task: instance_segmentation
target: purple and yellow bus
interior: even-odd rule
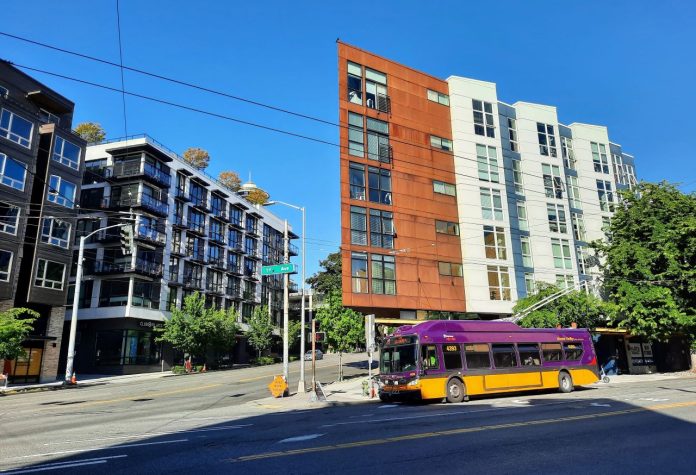
[[[472,396],[551,388],[556,388],[563,392],[571,392],[575,386],[591,384],[599,380],[596,356],[590,334],[586,329],[527,329],[510,322],[480,321],[425,321],[412,325],[402,326],[386,338],[380,350],[380,399],[386,401],[411,396],[426,400],[446,398],[448,402],[462,402]]]

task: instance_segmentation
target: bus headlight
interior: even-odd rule
[[[413,380],[407,383],[407,386],[417,386],[419,382],[418,378]]]

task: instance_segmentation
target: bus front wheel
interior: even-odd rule
[[[559,382],[559,391],[563,393],[569,393],[573,391],[574,387],[570,374],[565,371],[561,371],[558,378]]]
[[[380,392],[379,395],[379,399],[383,402],[387,403],[391,402],[391,397],[390,395],[383,392]]]
[[[465,400],[466,394],[463,383],[459,379],[453,378],[448,381],[447,385],[446,398],[449,403],[459,403]]]

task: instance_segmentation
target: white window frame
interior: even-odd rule
[[[536,289],[535,275],[533,273],[526,272],[524,275],[525,287],[527,296],[530,296],[534,294]]]
[[[550,156],[556,158],[557,156],[557,147],[555,137],[555,130],[554,125],[537,122],[537,131],[540,154],[544,156]]]
[[[564,206],[561,204],[551,203],[547,203],[547,215],[549,226],[549,232],[567,234],[568,231],[567,226],[567,217]]]
[[[74,170],[79,170],[81,155],[82,151],[80,147],[73,143],[60,136],[56,136],[53,154],[51,159]],[[65,146],[66,143],[72,145],[78,149],[78,153],[77,162],[76,162],[69,158],[64,156]]]
[[[570,250],[570,245],[569,240],[563,239],[551,238],[552,248],[552,254],[554,262],[554,268],[559,269],[565,269],[569,270],[572,269],[572,256]]]
[[[5,222],[0,223],[0,232],[15,236],[17,235],[17,231],[19,226],[19,220],[21,213],[20,207],[10,204],[12,203],[0,202],[3,204],[8,205],[10,209],[14,209],[17,210],[17,214],[15,218],[15,225],[3,223]]]
[[[427,89],[427,97],[429,101],[435,102],[448,107],[450,106],[449,95],[445,94],[433,90]]]
[[[562,155],[565,167],[572,170],[576,170],[576,160],[574,154],[572,138],[561,136],[561,141]]]
[[[439,220],[435,220],[435,228],[437,233],[442,234],[454,236],[460,236],[460,227],[458,223],[451,222]],[[451,229],[454,232],[450,232]]]
[[[27,170],[25,166],[21,162],[10,157],[3,153],[0,153],[0,182],[1,184],[19,191],[24,191],[26,182],[26,178]],[[22,169],[23,167],[23,179],[22,177],[21,187],[15,186],[19,182],[14,178],[6,176],[5,172],[8,160],[11,160],[19,164]]]
[[[456,196],[456,185],[444,182],[437,180],[433,180],[433,189],[434,193],[446,195],[451,196]]]
[[[66,249],[69,247],[71,241],[72,229],[72,224],[64,220],[59,220],[67,224],[68,228],[67,239],[60,239],[53,236],[54,225],[55,225],[57,218],[48,217],[43,219],[41,230],[41,237],[40,235],[41,242],[58,247]],[[44,233],[45,227],[47,222],[51,221],[48,230],[48,235]]]
[[[556,286],[562,289],[566,289],[575,286],[575,280],[572,275],[564,274],[555,274],[556,282]]]
[[[547,198],[563,199],[563,184],[559,166],[542,163],[542,175],[545,193]]]
[[[497,152],[495,147],[482,144],[476,144],[478,171],[479,180],[495,183],[500,183],[500,176]]]
[[[567,186],[568,197],[571,207],[577,209],[582,209],[582,205],[577,177],[569,175],[566,182]]]
[[[0,136],[5,138],[26,148],[31,150],[31,143],[33,135],[34,126],[33,122],[7,109],[0,109],[0,119],[6,113],[10,114],[10,118],[6,129],[0,126]],[[17,117],[31,124],[31,126],[28,139],[13,132],[12,127],[15,117]]]
[[[611,186],[611,182],[603,180],[596,180],[597,189],[599,202],[601,210],[605,212],[614,212],[614,205],[613,190]]]
[[[37,268],[36,275],[34,279],[34,286],[44,288],[56,290],[63,290],[65,278],[66,268],[67,266],[63,263],[48,260],[39,258],[37,261]],[[63,267],[62,273],[62,277],[61,281],[47,280],[46,276],[48,265],[48,263],[59,265]],[[43,276],[39,276],[39,272],[42,260],[44,263]],[[46,283],[50,283],[50,285],[42,285],[38,283],[40,281]]]
[[[520,236],[522,263],[523,267],[532,268],[534,267],[533,262],[532,251],[531,238],[528,236]]]
[[[571,212],[571,219],[573,228],[574,238],[579,241],[587,241],[586,229],[583,215],[575,212]]]
[[[493,188],[482,188],[480,190],[480,197],[482,212],[482,218],[488,220],[503,221],[504,219],[501,191]],[[499,206],[496,206],[496,199],[498,202]]]
[[[508,117],[507,119],[508,125],[508,130],[510,150],[514,152],[519,152],[519,147],[516,126],[516,119]]]
[[[524,196],[524,191],[523,174],[521,168],[521,161],[513,159],[512,162],[513,180],[515,191],[518,194]]]
[[[484,247],[484,252],[487,259],[506,260],[507,258],[507,249],[505,231],[503,227],[487,225],[483,225]],[[492,236],[492,242],[487,241],[485,236]],[[489,252],[491,252],[493,256],[488,256]]]
[[[489,291],[489,300],[498,301],[511,301],[511,293],[510,278],[507,266],[487,266],[487,271]],[[497,286],[491,279],[492,274],[497,281]],[[496,292],[499,298],[494,298]]]
[[[595,172],[600,173],[609,174],[609,164],[605,146],[606,145],[594,142],[591,142],[591,151],[593,158],[593,164]]]
[[[529,224],[526,206],[526,203],[523,201],[517,201],[516,205],[517,209],[518,224],[518,228],[523,231],[529,231]]]
[[[72,209],[75,205],[75,197],[77,189],[77,184],[69,181],[58,175],[51,175],[49,182],[49,189],[47,195],[47,200],[57,205]],[[64,181],[72,185],[73,185],[73,196],[69,198],[62,194],[61,187]],[[57,180],[57,186],[50,185],[55,177]]]
[[[586,254],[585,248],[582,246],[576,246],[576,253],[578,264],[578,270],[580,274],[586,275],[588,274],[587,269],[585,258]]]
[[[492,138],[495,138],[495,126],[493,106],[492,103],[476,99],[472,99],[473,120],[474,124],[474,131],[476,135]],[[481,120],[477,121],[476,115],[478,112],[481,116]],[[477,131],[477,127],[481,127],[482,134]],[[480,108],[477,108],[477,103],[480,103]]]
[[[10,256],[8,264],[7,271],[0,270],[0,281],[7,282],[9,282],[12,271],[12,267],[14,255],[13,251],[9,251],[4,249],[0,249],[0,252],[8,253]]]

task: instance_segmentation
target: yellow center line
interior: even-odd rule
[[[313,452],[323,452],[372,445],[377,445],[419,439],[453,435],[492,430],[513,428],[531,425],[543,425],[571,421],[586,420],[603,417],[607,417],[644,412],[696,406],[696,401],[687,401],[687,402],[663,404],[630,409],[574,416],[491,425],[412,434],[378,439],[374,439],[337,444],[290,450],[264,453],[245,456],[234,459],[229,459],[230,462],[241,462],[305,454]]]

